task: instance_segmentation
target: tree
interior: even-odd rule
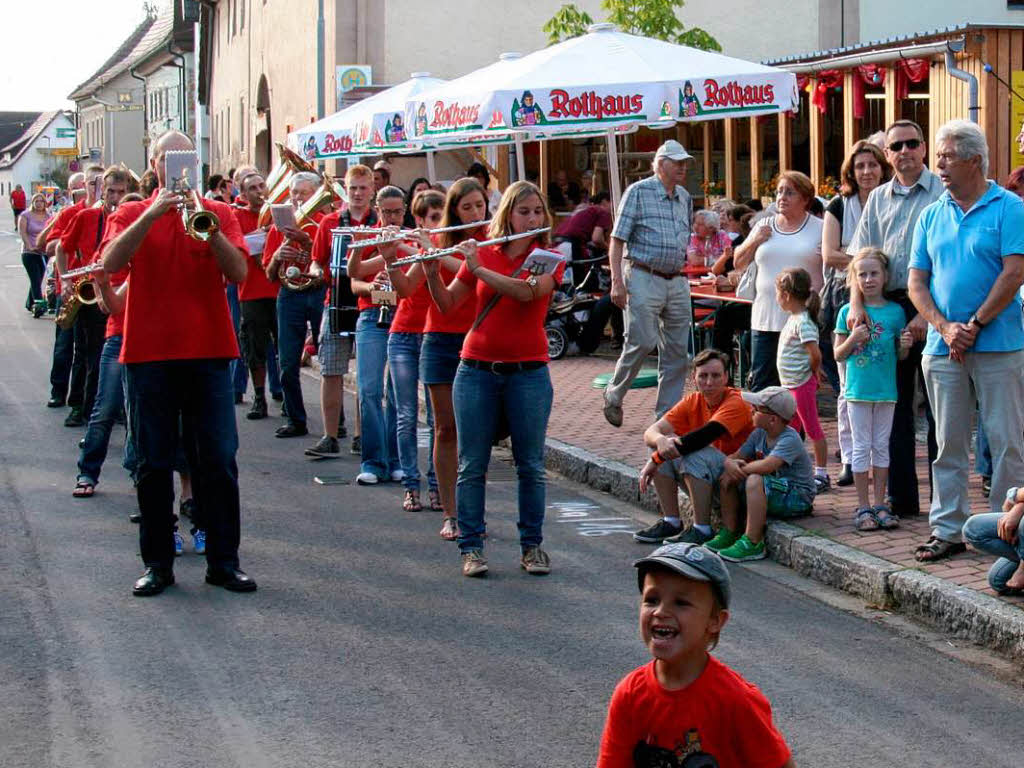
[[[607,13],[607,21],[613,23],[622,31],[704,50],[721,51],[721,46],[709,33],[698,27],[686,28],[677,16],[676,9],[684,6],[684,0],[602,0],[602,9]],[[570,3],[561,7],[557,13],[546,22],[543,28],[548,37],[549,44],[584,34],[588,26],[594,23],[590,15]]]

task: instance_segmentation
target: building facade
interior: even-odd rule
[[[76,131],[73,113],[61,111],[43,112],[18,136],[0,149],[0,196],[6,197],[19,183],[28,194],[38,187],[52,182],[54,171],[67,165],[76,155]]]

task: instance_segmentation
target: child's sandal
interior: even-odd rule
[[[900,524],[899,518],[892,514],[891,509],[885,504],[873,506],[873,511],[880,527],[887,530],[898,528]]]
[[[874,512],[871,508],[866,507],[858,510],[855,519],[855,528],[859,531],[869,531],[876,530],[880,527],[880,523]]]

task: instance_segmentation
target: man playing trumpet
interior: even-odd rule
[[[194,436],[199,460],[194,475],[196,502],[208,513],[206,582],[233,591],[253,591],[257,583],[239,569],[240,509],[236,455],[238,445],[229,362],[239,355],[224,289],[224,279],[240,284],[247,272],[247,253],[241,232],[228,204],[204,200],[204,209],[215,218],[203,239],[189,237],[178,209],[183,197],[167,188],[165,153],[193,150],[191,139],[177,131],[168,131],[155,142],[151,164],[161,184],[148,201],[123,204],[109,221],[103,248],[103,266],[109,273],[130,269],[121,360],[125,366],[130,425],[138,457],[137,492],[141,515],[140,544],[146,571],[133,585],[136,596],[156,595],[174,583],[173,472],[180,420]]]

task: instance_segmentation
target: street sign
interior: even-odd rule
[[[341,108],[344,93],[355,88],[372,85],[372,67],[359,65],[337,65],[336,70],[336,107]]]
[[[79,151],[77,147],[72,147],[70,148],[56,148],[52,150],[52,155],[57,156],[75,157],[78,155]]]
[[[56,138],[76,138],[76,128],[66,128],[58,127],[56,130]]]
[[[118,105],[114,106],[106,106],[105,109],[108,112],[118,112],[141,111],[144,109],[144,105]]]

